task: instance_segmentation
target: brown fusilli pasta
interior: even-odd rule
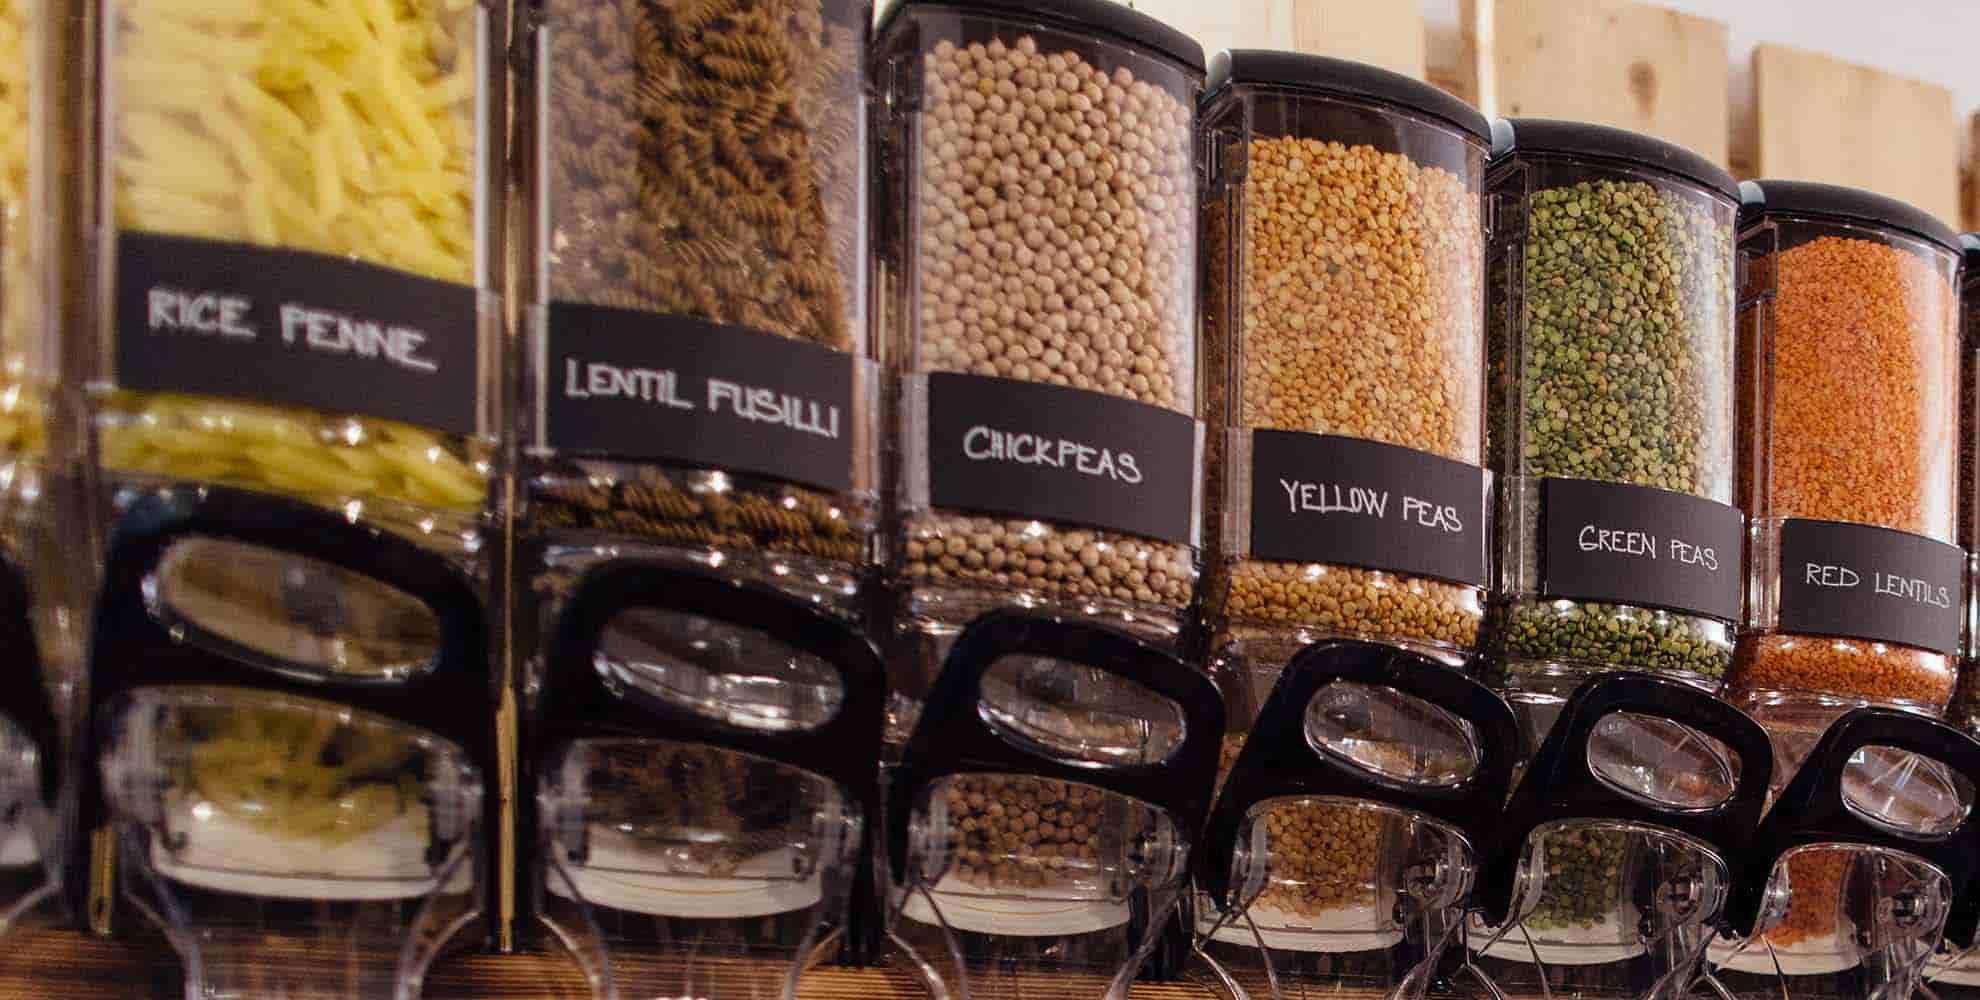
[[[861,59],[867,7],[848,0],[558,0],[550,17],[550,296],[558,301],[686,316],[853,352],[861,349]],[[719,485],[690,470],[625,470],[590,462],[539,478],[535,499],[544,523],[637,534],[678,545],[765,549],[857,562],[865,550],[864,515],[805,489],[735,477]]]

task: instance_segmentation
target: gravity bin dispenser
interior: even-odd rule
[[[872,645],[843,621],[799,596],[678,564],[620,561],[590,569],[557,618],[524,740],[524,788],[531,790],[521,822],[526,888],[540,927],[577,961],[597,998],[702,997],[721,1000],[789,996],[806,970],[878,920],[868,842],[877,820],[879,754],[886,693],[883,667]]]
[[[1252,734],[1225,777],[1195,864],[1194,947],[1190,978],[1225,1000],[1285,1000],[1342,988],[1413,1000],[1439,987],[1440,967],[1457,945],[1483,850],[1499,821],[1518,755],[1518,728],[1509,707],[1494,692],[1456,670],[1395,647],[1352,641],[1316,643],[1293,658],[1259,710]]]
[[[384,529],[351,521],[307,503],[211,487],[156,490],[133,500],[114,537],[94,626],[90,730],[80,779],[84,829],[105,829],[116,851],[114,896],[97,896],[102,905],[128,904],[120,913],[93,912],[97,924],[147,920],[169,941],[183,963],[188,996],[280,996],[345,1000],[417,997],[426,968],[443,947],[487,934],[496,869],[496,684],[488,669],[487,628],[474,587],[451,560]],[[381,678],[302,670],[253,646],[191,640],[187,629],[159,619],[154,600],[174,553],[192,543],[277,552],[401,598],[435,636],[426,659],[399,675]]]
[[[1189,860],[1210,804],[1223,716],[1215,687],[1198,672],[1146,643],[1098,625],[995,611],[974,621],[955,642],[887,788],[886,853],[891,961],[921,977],[930,996],[1016,999],[1041,992],[1119,999],[1170,932],[1187,881]]]
[[[1482,875],[1465,944],[1470,970],[1505,995],[1681,1000],[1686,997],[1741,868],[1741,853],[1759,821],[1774,764],[1765,731],[1733,707],[1683,682],[1642,674],[1618,673],[1593,677],[1574,693],[1532,759],[1506,808]]]
[[[848,617],[858,617],[874,554],[879,512],[877,421],[880,383],[869,334],[867,66],[873,11],[867,0],[800,0],[729,5],[528,0],[519,4],[515,55],[521,220],[516,224],[520,329],[514,345],[524,385],[518,432],[518,532],[541,543],[523,572],[542,598],[553,601],[593,561],[624,558],[696,566],[781,589]]]
[[[1720,939],[1710,948],[1708,978],[1699,988],[1719,997],[1751,995],[1892,1000],[1917,996],[1956,901],[1968,890],[1980,851],[1980,822],[1972,814],[1973,786],[1968,776],[1980,773],[1980,744],[1937,721],[1888,707],[1851,710],[1828,728],[1771,807],[1751,842]],[[1971,941],[1971,914],[1955,928],[1960,939]]]
[[[901,706],[890,728],[890,744],[905,740],[917,705],[963,626],[985,611],[1013,608],[1110,624],[1175,652],[1193,615],[1199,568],[1203,442],[1198,341],[1197,109],[1204,73],[1202,48],[1180,32],[1113,0],[899,0],[882,10],[875,63],[882,100],[876,166],[880,173],[876,258],[890,393],[885,440],[893,497],[884,570],[900,653],[890,656]]]
[[[82,503],[83,440],[75,418],[80,394],[62,375],[76,352],[65,352],[72,303],[64,283],[74,279],[74,255],[62,251],[72,237],[74,139],[84,124],[73,111],[82,84],[75,57],[83,26],[75,5],[42,0],[17,0],[0,6],[0,660],[7,674],[0,682],[0,935],[55,927],[74,918],[59,890],[75,857],[74,771],[70,761],[83,669],[85,607],[99,568],[87,550],[84,519],[66,516]]]

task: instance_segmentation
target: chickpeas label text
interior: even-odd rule
[[[492,368],[492,351],[483,350],[474,288],[314,253],[128,231],[117,235],[115,378],[122,388],[216,396],[380,417],[457,433],[484,432],[479,394]]]
[[[1738,619],[1742,605],[1741,559],[1744,519],[1736,508],[1687,493],[1607,481],[1547,477],[1517,507],[1536,503],[1539,586],[1545,598],[1591,601],[1668,610],[1728,620]]]
[[[1485,524],[1486,476],[1482,469],[1419,450],[1356,438],[1256,428],[1242,433],[1249,437],[1249,559],[1276,562],[1323,563],[1406,574],[1481,586],[1486,580]],[[1242,441],[1232,447],[1242,453]]]
[[[925,456],[927,504],[941,510],[989,514],[1104,529],[1166,542],[1198,545],[1201,424],[1174,410],[1105,393],[1002,377],[937,372],[912,378],[903,394],[925,398],[927,420],[919,447]]]
[[[1780,525],[1779,558],[1779,627],[1787,632],[1894,642],[1948,654],[1957,648],[1962,615],[1962,590],[1965,555],[1959,548],[1921,536],[1853,523],[1790,519]]]
[[[1078,441],[1030,433],[1004,431],[984,425],[975,425],[966,432],[963,439],[963,452],[970,460],[982,462],[1011,462],[1019,464],[1072,470],[1084,475],[1105,478],[1131,485],[1144,482],[1134,453],[1089,445]]]
[[[852,479],[855,364],[848,355],[811,343],[694,319],[556,302],[548,312],[538,390],[538,448],[625,458],[655,459],[750,473],[831,490],[847,489]]]

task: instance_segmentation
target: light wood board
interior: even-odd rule
[[[1573,119],[1629,129],[1676,143],[1722,165],[1727,159],[1729,86],[1728,26],[1721,22],[1629,0],[1463,0],[1460,12],[1464,33],[1462,58],[1474,63],[1470,75],[1459,74],[1471,91],[1465,95],[1490,115]]]
[[[1959,123],[1950,90],[1818,53],[1764,43],[1753,52],[1755,107],[1754,174],[1761,177],[1817,181],[1859,187],[1909,202],[1956,227],[1960,222]]]
[[[1421,79],[1425,73],[1424,19],[1416,0],[1133,0],[1132,6],[1174,26],[1200,41],[1207,57],[1224,48],[1261,48],[1304,52],[1365,62]]]

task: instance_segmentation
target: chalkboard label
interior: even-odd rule
[[[299,251],[138,232],[117,235],[115,382],[123,389],[208,395],[377,417],[459,434],[477,433],[483,373],[475,289],[337,257]]]
[[[1961,627],[1961,581],[1965,558],[1959,547],[1909,533],[1858,524],[1788,518],[1780,526],[1778,627],[1782,632],[1835,636],[1897,643],[1952,655],[1958,650]]]
[[[1547,478],[1540,483],[1540,569],[1545,597],[1621,603],[1735,620],[1741,616],[1743,516],[1737,508],[1688,494],[1634,485],[1577,479]]]
[[[1250,431],[1250,557],[1254,559],[1351,565],[1481,586],[1487,582],[1487,476],[1482,469],[1417,450],[1350,437],[1262,429]]]
[[[926,375],[927,428],[926,455],[930,502],[935,506],[1082,525],[1188,545],[1198,544],[1201,423],[1165,408],[1095,392],[1013,379],[948,373]]]
[[[559,451],[620,458],[661,460],[745,472],[836,492],[852,487],[856,415],[853,356],[818,344],[691,318],[577,304],[553,303],[548,310],[540,393],[542,444]]]

